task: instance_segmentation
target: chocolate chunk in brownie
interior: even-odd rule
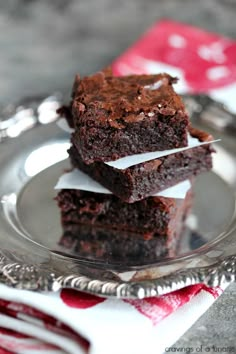
[[[167,74],[147,75],[135,75],[120,77],[115,77],[108,73],[101,72],[84,78],[76,77],[72,95],[72,113],[75,132],[73,136],[73,143],[85,164],[90,164],[96,161],[109,161],[134,154],[183,147],[187,145],[187,135],[189,119],[180,96],[174,92],[172,85],[177,80]],[[69,122],[71,127],[71,118]]]

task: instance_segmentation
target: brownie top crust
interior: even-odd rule
[[[190,125],[189,127],[189,131],[190,135],[194,138],[196,138],[201,142],[209,142],[209,143],[214,140],[214,137],[210,134],[209,133],[202,130],[197,129]]]
[[[82,117],[86,111],[94,112],[96,116],[96,121],[102,124],[109,121],[110,125],[114,125],[114,128],[122,128],[122,123],[133,123],[141,121],[148,116],[150,120],[154,115],[159,114],[163,116],[173,116],[179,111],[185,112],[185,108],[181,99],[174,91],[172,85],[178,80],[165,73],[154,75],[133,75],[120,77],[116,77],[106,72],[100,72],[93,75],[85,77],[82,79],[77,74],[74,84],[72,94],[73,103],[72,110],[74,117]]]

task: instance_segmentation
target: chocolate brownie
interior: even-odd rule
[[[57,113],[58,115],[66,120],[70,128],[74,128],[73,118],[71,114],[71,107],[69,106],[64,105],[62,106],[58,109],[57,108]]]
[[[177,229],[182,219],[185,212],[190,206],[192,195],[191,188],[184,199],[179,199],[160,197],[149,197],[133,204],[123,202],[113,194],[103,194],[84,191],[71,189],[64,189],[59,192],[56,199],[61,212],[61,220],[63,228],[67,225],[75,224],[84,224],[93,226],[133,232],[139,234],[145,239],[152,239],[156,234],[168,237]]]
[[[155,194],[176,184],[211,169],[212,165],[212,158],[211,154],[213,150],[210,144],[204,145],[166,156],[123,169],[118,169],[110,166],[102,162],[98,162],[88,165],[84,163],[76,148],[73,145],[68,151],[73,166],[78,168],[89,175],[100,183],[114,194],[125,202],[132,203]],[[210,135],[202,131],[190,127],[190,132],[192,136],[197,138],[201,141],[209,141],[213,139]]]
[[[174,91],[172,85],[178,80],[166,74],[150,75],[133,75],[121,77],[115,77],[107,72],[100,72],[84,78],[76,77],[73,89],[71,106],[74,126],[73,143],[85,164],[90,164],[96,161],[109,161],[133,154],[183,147],[187,145],[187,134],[189,119],[181,98]],[[71,127],[71,118],[69,122]]]
[[[128,231],[97,227],[80,224],[74,224],[66,225],[63,230],[63,234],[58,244],[63,248],[63,252],[69,252],[77,257],[85,257],[92,260],[100,260],[111,263],[112,262],[116,263],[121,262],[126,264],[124,265],[139,265],[157,261],[164,258],[175,256],[180,240],[180,236],[184,230],[184,223],[180,222],[177,229],[173,231],[169,237],[161,235],[155,234],[151,240],[143,238],[142,234],[133,233]],[[186,218],[184,214],[182,218]]]

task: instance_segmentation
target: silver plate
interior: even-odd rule
[[[61,130],[56,123],[41,124],[36,120],[27,132],[13,139],[5,138],[1,144],[0,163],[0,194],[1,198],[0,223],[0,281],[10,286],[22,289],[58,291],[58,289],[68,287],[103,296],[110,296],[122,298],[140,298],[161,295],[185,286],[202,282],[208,285],[219,285],[224,281],[236,281],[236,224],[235,211],[236,165],[235,157],[236,143],[234,138],[222,133],[222,142],[217,145],[217,153],[214,157],[214,170],[197,178],[195,189],[195,201],[192,215],[189,221],[187,230],[182,237],[177,253],[172,257],[145,256],[125,260],[115,257],[112,250],[101,259],[95,251],[86,257],[81,255],[79,250],[60,243],[62,235],[59,212],[54,199],[56,194],[53,188],[62,171],[69,167],[66,151],[69,145],[69,135]]]

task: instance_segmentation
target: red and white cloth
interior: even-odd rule
[[[113,70],[116,75],[126,75],[132,73],[155,73],[166,72],[179,78],[179,81],[175,88],[179,93],[207,93],[213,98],[226,104],[230,110],[236,113],[236,102],[234,98],[236,90],[236,41],[213,33],[209,33],[201,29],[167,20],[164,20],[155,24],[130,48],[113,63]]]
[[[68,289],[55,293],[37,293],[9,288],[0,284],[0,354],[6,353],[37,354],[44,353],[53,354],[66,353],[83,354],[87,353],[92,354],[162,354],[205,312],[224,290],[217,288],[211,289],[201,284],[188,287],[178,291],[159,297],[140,300],[128,300],[106,299]]]
[[[57,354],[68,353],[85,354],[160,354],[165,352],[206,311],[222,292],[226,286],[212,289],[200,284],[188,287],[170,294],[159,297],[140,300],[125,300],[105,299],[67,289],[56,293],[36,293],[9,288],[0,284],[0,354],[11,353],[33,354],[48,353]],[[236,102],[234,98],[236,87],[236,43],[232,40],[185,25],[169,21],[162,21],[155,25],[130,49],[114,62],[113,67],[115,74],[124,75],[132,72],[143,73],[152,73],[164,71],[180,78],[177,89],[180,93],[187,92],[206,92],[216,99],[227,104],[232,111],[236,112]]]

